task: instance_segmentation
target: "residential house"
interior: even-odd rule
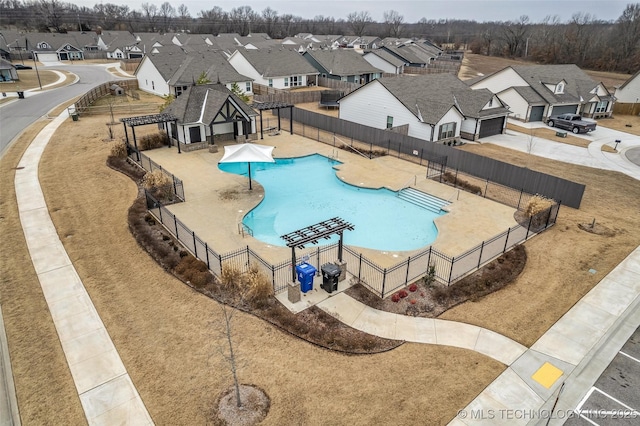
[[[407,66],[423,68],[432,63],[438,58],[440,52],[430,48],[426,45],[418,45],[414,43],[406,43],[408,44],[396,45],[385,45],[381,48],[403,61]]]
[[[311,65],[319,72],[322,77],[349,82],[364,84],[382,76],[382,70],[375,67],[365,60],[362,55],[353,50],[337,49],[339,50],[307,50],[302,56],[308,60]]]
[[[615,90],[616,106],[616,112],[624,113],[639,114],[634,110],[640,107],[640,71],[638,71]]]
[[[363,58],[373,66],[388,74],[401,74],[404,72],[404,68],[407,64],[400,58],[383,49],[376,49],[368,52],[363,55]]]
[[[202,85],[189,86],[185,92],[168,106],[163,112],[171,114],[177,117],[177,122],[170,124],[167,132],[171,138],[181,144],[182,149],[186,150],[199,149],[219,141],[255,139],[257,137],[255,118],[258,114],[225,86],[221,84],[206,84]]]
[[[141,58],[145,55],[142,49],[138,44],[138,40],[134,35],[127,31],[101,31],[97,36],[98,40],[97,43],[99,50],[107,52],[107,58],[112,59],[132,59]]]
[[[210,82],[224,84],[230,91],[235,83],[241,91],[249,95],[253,95],[252,79],[237,72],[227,61],[225,57],[221,52],[213,50],[191,50],[174,45],[154,49],[158,49],[157,53],[151,53],[145,56],[137,68],[135,74],[140,89],[157,95],[164,96],[171,94],[178,97],[189,87],[197,82],[203,72]]]
[[[379,47],[382,40],[378,37],[374,36],[361,36],[352,40],[347,47],[355,49],[361,52],[366,50],[375,49]]]
[[[28,50],[32,50],[37,60],[44,62],[78,60],[84,59],[83,43],[79,42],[74,35],[70,34],[50,33],[27,33],[25,36],[27,40]]]
[[[229,58],[229,62],[237,72],[253,79],[254,83],[278,89],[289,89],[302,86],[307,86],[310,82],[314,82],[318,72],[314,67],[297,52],[285,49],[275,48],[263,50],[255,50],[237,49]]]
[[[508,104],[511,110],[511,117],[527,122],[534,121],[542,121],[551,116],[566,113],[580,114],[586,117],[600,118],[610,116],[615,99],[602,83],[597,83],[575,64],[567,65],[524,65],[510,66],[492,74],[471,80],[467,83],[474,89],[485,88],[498,95],[501,100]]]
[[[466,139],[473,140],[504,132],[508,110],[498,97],[486,89],[481,92],[473,91],[463,82],[452,74],[435,74],[380,78],[363,86],[340,99],[339,118],[380,129],[389,129],[431,142],[456,140],[461,137]]]
[[[16,69],[12,63],[4,59],[0,59],[0,83],[5,82],[10,82],[14,81],[19,80],[18,74]]]

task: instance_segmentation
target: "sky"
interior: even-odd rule
[[[415,23],[423,17],[430,19],[459,19],[474,20],[479,22],[516,20],[522,15],[528,15],[532,22],[539,22],[549,15],[558,15],[562,21],[568,21],[573,14],[580,12],[588,13],[600,20],[616,20],[621,14],[627,4],[635,1],[602,0],[598,1],[580,0],[547,1],[529,0],[443,0],[439,1],[427,0],[363,0],[350,1],[340,0],[272,0],[266,1],[252,0],[219,1],[203,0],[171,0],[170,4],[177,8],[182,2],[187,6],[192,16],[197,17],[198,12],[218,6],[228,12],[239,6],[249,6],[258,13],[269,7],[280,15],[289,14],[311,19],[318,15],[346,20],[347,15],[353,12],[368,11],[375,22],[383,22],[383,12],[393,9],[403,16],[406,23]],[[104,3],[125,4],[134,9],[139,9],[143,2],[154,3],[158,6],[166,0],[103,0]],[[91,7],[101,1],[89,0],[77,0],[73,3]]]

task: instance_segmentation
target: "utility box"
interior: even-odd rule
[[[300,283],[301,290],[304,294],[308,291],[313,289],[313,279],[317,270],[311,265],[307,263],[303,263],[296,266],[296,272],[298,280]]]
[[[326,291],[330,293],[337,291],[339,277],[340,279],[341,272],[340,268],[336,265],[332,263],[328,263],[321,266],[322,276],[323,279],[321,287]]]

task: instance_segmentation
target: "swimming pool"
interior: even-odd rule
[[[275,163],[251,163],[252,178],[260,183],[265,189],[265,196],[261,203],[244,216],[243,223],[251,229],[255,238],[271,245],[287,246],[280,236],[334,217],[339,217],[353,224],[356,229],[344,232],[344,244],[385,251],[401,251],[417,249],[431,244],[437,237],[437,229],[433,221],[445,212],[435,213],[399,198],[398,193],[387,189],[375,189],[361,188],[342,182],[336,175],[334,166],[342,163],[314,153],[309,156],[284,159],[276,159]],[[223,171],[247,176],[247,163],[222,163],[217,166]],[[322,240],[321,245],[337,240],[337,236],[330,241]]]

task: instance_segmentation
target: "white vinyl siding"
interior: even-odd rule
[[[400,71],[400,67],[396,67],[392,64],[372,53],[368,53],[362,57],[373,66],[381,70],[385,73],[399,74],[401,70]]]
[[[394,128],[409,123],[408,135],[414,137],[429,141],[431,138],[431,126],[425,123],[421,123],[416,116],[412,113],[379,83],[374,81],[352,93],[352,94],[340,100],[339,118],[380,129],[386,129],[387,116],[392,116]]]
[[[476,126],[477,120],[473,118],[469,118],[471,119],[466,119],[462,121],[460,128],[460,132],[466,133],[471,135],[476,134]]]
[[[513,89],[509,89],[502,92],[498,94],[498,95],[503,102],[509,106],[510,110],[510,117],[515,118],[520,120],[524,120],[527,118],[528,108],[528,102],[518,93]]]
[[[460,113],[455,107],[452,107],[440,120],[435,126],[434,135],[434,141],[438,140],[439,131],[441,126],[448,123],[454,123],[455,127],[454,132],[452,137],[460,137],[460,131],[461,123],[464,117]]]
[[[169,94],[170,90],[169,86],[157,69],[149,59],[145,57],[137,71],[136,76],[138,81],[139,89],[151,93],[161,96],[165,96]]]
[[[633,80],[627,82],[625,86],[621,89],[617,89],[615,92],[616,102],[623,103],[637,103],[640,99],[640,73],[637,73],[633,79]]]
[[[498,93],[510,87],[527,86],[530,85],[511,68],[507,68],[487,78],[476,83],[471,86],[474,89],[486,88],[494,93]]]

